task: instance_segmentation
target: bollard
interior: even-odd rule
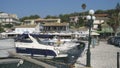
[[[119,52],[117,52],[117,68],[119,68]]]

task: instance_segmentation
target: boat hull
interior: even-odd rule
[[[55,52],[51,50],[45,49],[41,49],[29,48],[22,48],[16,47],[16,52],[18,53],[25,54],[33,56],[42,56],[40,55],[49,56],[57,56]]]

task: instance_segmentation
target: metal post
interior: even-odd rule
[[[119,68],[119,52],[117,52],[117,68]]]
[[[86,61],[86,65],[87,67],[91,67],[91,54],[90,50],[91,40],[91,29],[93,26],[93,22],[95,18],[95,16],[93,16],[94,12],[94,10],[90,10],[89,12],[90,16],[89,14],[87,17],[89,24],[89,33],[88,46],[87,52],[86,55],[87,53],[86,58],[87,56]]]
[[[86,66],[89,67],[91,67],[91,53],[90,49],[91,41],[91,28],[93,24],[92,16],[91,14],[91,19],[89,21],[89,34],[88,43],[87,56]]]
[[[90,50],[91,38],[90,34],[91,32],[91,28],[89,26],[89,35],[88,44],[87,55],[87,59],[86,63],[87,61],[86,65],[87,67],[91,67],[91,62],[90,64],[91,60],[90,62],[91,58],[91,54]]]

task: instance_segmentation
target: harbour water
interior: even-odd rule
[[[40,59],[40,61],[41,61],[54,66],[58,68],[70,68],[70,65],[76,62],[76,59],[81,56],[81,54],[84,48],[84,45],[82,44],[78,46],[73,48],[74,49],[69,50],[68,53],[68,57],[66,58],[52,59],[47,60],[43,59]],[[34,64],[24,60],[24,62],[18,66],[19,62],[15,63],[8,63],[0,64],[0,68],[44,68],[44,67]],[[7,40],[8,41],[5,40],[6,41],[1,41],[0,44],[1,42],[0,46],[2,43],[2,45],[6,45],[9,44],[9,45],[12,43],[5,43],[9,41]]]

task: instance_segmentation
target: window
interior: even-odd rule
[[[25,38],[21,40],[21,42],[28,43],[32,43],[33,42],[30,38],[26,37]]]

